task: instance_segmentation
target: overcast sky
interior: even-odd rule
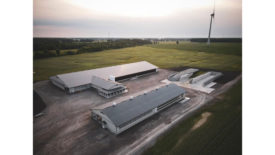
[[[210,21],[210,14],[213,10],[214,0],[34,0],[34,37],[109,37],[124,37],[155,37],[159,38],[164,37],[207,37]],[[241,0],[216,0],[215,18],[213,22],[212,37],[242,37],[242,4]]]

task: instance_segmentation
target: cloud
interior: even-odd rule
[[[207,8],[200,8],[180,10],[176,11],[168,16],[158,17],[135,17],[121,16],[109,14],[101,14],[92,10],[75,5],[62,0],[34,0],[34,36],[37,37],[106,37],[109,32],[112,37],[206,37],[208,33],[211,9]],[[216,9],[216,14],[213,25],[213,37],[241,37],[242,31],[242,18],[241,1],[237,0],[224,0],[225,5],[217,4]]]

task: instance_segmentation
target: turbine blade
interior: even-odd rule
[[[213,15],[215,12],[215,0],[214,1],[214,5],[213,10]]]

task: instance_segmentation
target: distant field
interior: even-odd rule
[[[78,54],[79,55],[71,55],[59,57],[55,57],[42,59],[38,59],[34,60],[34,81],[47,80],[50,76],[58,74],[71,72],[84,70],[115,65],[134,62],[140,61],[144,60],[154,64],[161,68],[169,68],[187,66],[213,69],[229,71],[241,71],[242,58],[241,55],[241,43],[216,43],[211,45],[211,47],[206,46],[205,43],[188,43],[184,42],[177,46],[175,43],[151,45],[140,46],[120,49],[112,50],[107,50],[99,52]]]
[[[158,139],[155,145],[144,152],[144,155],[150,155],[173,154],[182,154],[191,155],[195,154],[212,155],[242,155],[242,83],[240,82],[232,88],[228,92],[223,95],[223,100],[216,101],[216,103],[204,108],[197,112],[191,117],[183,121]],[[211,113],[206,122],[199,127],[193,130],[192,129],[198,122],[202,117],[202,113]]]
[[[187,42],[181,42],[177,45],[175,41],[169,41],[167,42],[159,42],[159,44],[157,44],[147,45],[147,46],[156,48],[167,49],[175,49],[188,51],[192,51],[205,52],[219,54],[227,54],[241,56],[242,54],[242,43],[211,43],[211,46],[209,46],[205,43]]]

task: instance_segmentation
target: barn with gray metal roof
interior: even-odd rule
[[[135,97],[131,97],[128,99],[117,104],[115,103],[111,106],[100,109],[96,108],[92,109],[92,118],[99,122],[103,128],[107,128],[113,133],[118,134],[124,131],[142,121],[149,117],[170,106],[176,103],[189,100],[189,98],[185,98],[185,90],[181,87],[174,84],[170,84],[159,88],[155,89],[147,93],[147,92],[144,93]]]

